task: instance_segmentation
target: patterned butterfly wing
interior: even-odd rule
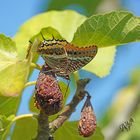
[[[69,43],[65,40],[57,40],[53,39],[55,40],[47,41],[42,42],[42,43],[39,48],[38,51],[44,59],[47,64],[53,69],[58,76],[64,76],[68,75],[73,72],[78,70],[87,64],[94,58],[97,53],[97,47],[93,45],[93,46],[88,47],[84,48],[79,48]]]
[[[65,47],[67,54],[68,58],[68,62],[67,67],[69,68],[65,69],[70,73],[76,71],[80,69],[91,61],[95,56],[97,52],[97,48],[96,46],[92,46],[84,48],[79,48],[73,45],[69,44],[68,43]]]

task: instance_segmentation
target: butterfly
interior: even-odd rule
[[[43,58],[48,66],[55,72],[57,76],[66,77],[64,78],[68,79],[70,74],[80,69],[87,64],[94,58],[97,53],[98,49],[96,45],[94,45],[86,47],[79,47],[74,45],[70,43],[65,40],[61,39],[55,39],[54,37],[50,40],[46,40],[43,35],[41,33],[43,40],[40,44],[37,49],[37,51]]]

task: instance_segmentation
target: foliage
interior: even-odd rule
[[[36,136],[37,130],[37,120],[31,115],[22,115],[24,116],[16,117],[10,121],[12,122],[9,123],[9,125],[3,135],[1,140],[6,140],[10,135],[11,140],[19,140],[19,139],[23,140],[27,139],[25,140],[30,140],[34,137]],[[14,127],[14,128],[11,133],[11,128]]]
[[[27,22],[21,27],[20,32],[17,33],[14,40],[16,41],[18,47],[19,46],[20,46],[18,51],[20,55],[21,56],[23,60],[25,58],[28,45],[28,41],[33,35],[38,34],[43,27],[44,27],[50,26],[59,32],[61,36],[67,40],[69,42],[71,42],[76,31],[78,26],[85,21],[86,17],[77,13],[76,12],[67,10],[68,11],[56,12],[57,11],[52,11],[38,15]],[[113,47],[112,47],[105,49],[100,47],[97,56],[93,59],[95,60],[91,62],[88,68],[88,64],[86,69],[86,66],[84,69],[92,72],[101,77],[106,76],[109,72],[113,63],[115,54],[115,48]],[[106,59],[102,60],[102,57],[106,57]],[[104,68],[105,69],[101,69],[100,67]],[[95,66],[96,68],[96,69],[94,68]],[[68,23],[66,22],[69,21]],[[98,64],[98,68],[97,66]]]
[[[27,80],[27,78],[29,70],[30,65],[29,64],[27,60],[21,60],[18,58],[16,49],[15,44],[10,38],[3,36],[5,35],[0,35],[0,79],[3,79],[0,82],[0,93],[4,95],[8,95],[10,96],[14,95],[18,95],[22,90],[24,87],[24,85]]]
[[[76,12],[68,10],[59,12],[57,11],[52,11],[37,15],[28,21],[21,27],[19,31],[14,38],[14,41],[8,37],[0,34],[0,79],[2,79],[0,82],[0,91],[1,95],[8,96],[13,96],[11,97],[0,97],[1,104],[0,105],[0,113],[1,117],[0,126],[0,133],[3,140],[7,137],[10,136],[15,140],[20,138],[27,139],[30,132],[30,138],[36,134],[36,126],[37,128],[36,120],[32,116],[28,116],[18,117],[12,118],[15,116],[20,100],[20,96],[29,77],[29,71],[31,71],[31,63],[36,61],[38,56],[36,53],[34,58],[26,59],[28,47],[28,41],[31,40],[34,44],[37,39],[37,43],[31,47],[37,47],[42,40],[40,32],[41,31],[46,39],[50,39],[53,35],[56,37],[60,37],[65,39],[69,42],[79,47],[88,47],[92,45],[97,45],[99,49],[98,53],[95,59],[88,65],[84,69],[93,73],[101,77],[106,76],[110,71],[111,67],[114,62],[115,51],[115,46],[131,42],[140,41],[140,18],[133,16],[131,13],[122,11],[116,11],[102,15],[95,15],[88,18]],[[67,122],[56,134],[57,139],[67,138],[71,137],[70,132],[65,129],[64,128],[73,126],[69,129],[73,132],[73,138],[81,140],[84,138],[77,136],[75,129],[75,123],[70,123],[67,127]],[[88,139],[104,139],[99,129],[97,129],[97,134],[93,135],[93,137]],[[59,131],[61,132],[65,130],[66,131],[64,138],[62,135]],[[64,89],[64,85],[60,84],[62,89]],[[27,132],[26,129],[30,129],[32,131]],[[21,132],[25,133],[23,138]],[[11,127],[13,132],[11,136]],[[13,97],[18,95],[18,97]],[[34,48],[31,49],[34,50]]]
[[[77,30],[74,36],[72,43],[77,45],[80,46],[85,46],[96,45],[100,48],[101,47],[107,47],[117,45],[125,44],[130,42],[139,41],[140,39],[140,18],[138,17],[134,17],[132,13],[121,11],[115,11],[113,12],[107,13],[107,14],[92,16],[85,21]]]
[[[33,116],[25,115],[26,116],[18,117],[10,124],[11,126],[15,125],[15,128],[11,136],[11,140],[20,140],[18,139],[25,140],[32,140],[30,139],[36,136],[37,128],[37,122],[35,118]],[[66,122],[55,134],[55,138],[58,140],[67,139],[78,140],[83,140],[86,138],[79,136],[77,129],[77,122]],[[93,139],[103,140],[104,138],[103,134],[102,134],[100,129],[97,126],[97,128],[94,135],[88,138],[87,139],[88,140],[95,140]],[[10,135],[10,131],[7,131],[7,134],[4,135],[6,136],[2,138],[6,139]],[[24,132],[24,136],[23,134]]]

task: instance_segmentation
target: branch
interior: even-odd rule
[[[90,79],[86,78],[88,79],[79,80],[77,83],[77,89],[75,95],[70,103],[64,107],[64,108],[59,115],[53,122],[49,123],[48,120],[48,116],[41,111],[40,112],[39,116],[38,117],[38,133],[36,138],[32,140],[53,140],[53,137],[51,137],[51,134],[55,132],[71,115],[75,110],[76,107],[79,103],[85,96],[87,92],[85,90],[85,86],[89,83]]]
[[[79,103],[85,96],[87,92],[86,90],[85,92],[85,86],[89,83],[90,79],[86,78],[88,79],[79,80],[77,83],[77,89],[75,95],[70,103],[64,107],[64,108],[56,119],[49,124],[51,134],[52,133],[54,133],[61,125],[62,127],[62,125],[71,115],[75,110],[76,107]]]
[[[40,113],[38,117],[38,133],[35,139],[32,140],[49,140],[50,135],[49,132],[49,127],[48,116],[46,114],[41,111],[40,112]]]
[[[119,112],[111,122],[103,131],[105,138],[105,140],[114,140],[118,137],[121,132],[119,128],[120,124],[124,123],[126,120],[130,120],[129,119],[136,111],[137,107],[140,103],[140,85],[139,85],[137,93],[132,93],[135,94],[136,94],[134,98],[131,99],[131,101],[129,101],[129,103],[123,108],[121,112]]]

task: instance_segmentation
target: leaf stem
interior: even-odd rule
[[[31,63],[30,65],[32,65],[30,66],[39,70],[43,69],[41,68],[43,67],[35,63]]]
[[[32,114],[26,114],[18,116],[17,116],[11,121],[14,122],[21,119],[26,118],[34,117],[34,115]]]
[[[35,85],[36,83],[36,81],[30,81],[32,82],[27,82],[24,86],[25,88],[29,86]]]

